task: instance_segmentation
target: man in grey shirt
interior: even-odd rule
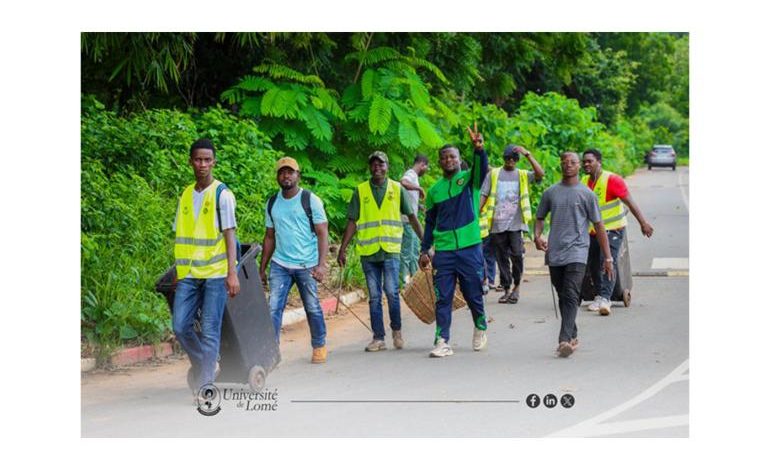
[[[607,235],[602,222],[596,195],[578,180],[580,157],[575,152],[563,152],[561,158],[562,182],[553,185],[544,192],[536,214],[535,241],[537,249],[545,252],[545,260],[548,265],[552,284],[558,293],[561,316],[561,325],[557,350],[560,357],[568,357],[578,347],[576,319],[580,298],[580,291],[585,272],[590,242],[589,237],[589,222],[593,223],[604,258],[603,270],[609,278],[613,278],[614,272]],[[550,212],[551,218],[551,225],[547,243],[542,237],[545,218]]]

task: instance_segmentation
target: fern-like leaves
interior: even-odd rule
[[[302,118],[315,139],[323,141],[331,141],[332,137],[332,128],[329,122],[323,114],[313,106],[305,108],[302,114]]]
[[[424,118],[417,118],[416,123],[419,135],[425,144],[429,147],[436,148],[442,146],[442,141],[431,122]]]
[[[277,64],[264,64],[258,66],[253,69],[255,73],[262,74],[266,74],[274,79],[287,80],[308,85],[312,85],[321,87],[325,86],[323,81],[316,75],[306,75],[299,72],[286,66]]]
[[[369,128],[371,132],[382,135],[386,132],[391,123],[392,113],[391,104],[388,99],[381,95],[378,94],[373,97],[369,113]]]
[[[415,149],[420,146],[422,142],[420,135],[412,123],[408,121],[404,121],[399,123],[399,140],[403,146],[409,149]]]

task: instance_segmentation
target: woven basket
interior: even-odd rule
[[[435,320],[435,308],[436,298],[433,283],[433,277],[431,273],[420,269],[413,277],[408,284],[405,285],[401,291],[403,299],[412,312],[423,322],[427,324],[432,324]],[[455,290],[452,307],[453,311],[464,307],[467,305],[457,285]]]

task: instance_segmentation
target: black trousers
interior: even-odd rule
[[[564,266],[549,266],[551,281],[558,295],[559,307],[561,315],[561,327],[559,335],[559,342],[568,342],[577,337],[577,333],[576,318],[580,301],[580,291],[585,273],[586,263],[572,263]]]
[[[524,266],[523,256],[524,252],[523,246],[522,231],[507,231],[503,232],[490,234],[492,241],[498,266],[500,271],[500,283],[506,290],[510,289],[511,285],[517,286],[520,284]]]

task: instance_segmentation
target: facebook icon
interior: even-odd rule
[[[526,402],[529,407],[534,409],[538,407],[540,403],[540,399],[538,395],[536,394],[531,394],[527,397]]]

